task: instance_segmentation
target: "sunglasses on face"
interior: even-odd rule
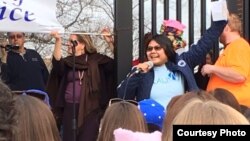
[[[110,99],[109,103],[109,107],[110,106],[115,103],[120,102],[126,102],[136,105],[134,106],[138,106],[138,102],[134,100],[126,100],[119,98],[112,98],[114,99]]]
[[[68,42],[69,45],[76,46],[78,45],[78,41],[76,40],[72,40],[71,38]]]
[[[156,51],[158,51],[162,49],[162,47],[160,46],[148,46],[146,50],[147,51],[152,51],[154,49]]]
[[[18,39],[23,38],[23,35],[19,34],[15,34],[17,35],[11,35],[10,34],[9,39],[13,39],[17,38]]]

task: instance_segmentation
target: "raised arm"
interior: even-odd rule
[[[55,38],[55,45],[53,53],[54,58],[58,61],[61,59],[62,55],[61,48],[62,44],[62,40],[61,37],[58,32],[54,31],[52,33],[51,31],[51,36]]]
[[[212,49],[215,44],[218,44],[219,38],[223,30],[227,23],[227,21],[217,21],[213,22],[210,28],[206,30],[206,31],[202,37],[198,40],[197,44],[195,44],[191,45],[188,52],[185,52],[182,54],[181,55],[185,61],[189,64],[191,68],[202,63],[202,60],[204,60],[207,53]]]
[[[213,1],[211,4],[211,9],[213,22],[212,22],[211,26],[204,34],[199,40],[197,43],[191,46],[189,52],[183,54],[183,59],[193,68],[197,65],[203,62],[201,61],[204,60],[207,53],[212,49],[214,45],[219,43],[219,38],[225,27],[227,23],[228,17],[228,13],[227,5],[225,0],[220,0],[218,1]]]

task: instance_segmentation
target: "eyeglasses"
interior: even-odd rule
[[[23,38],[23,35],[19,34],[15,34],[17,35],[10,35],[9,37],[10,39],[14,39],[17,38],[18,39]]]
[[[138,102],[134,100],[127,100],[119,98],[112,98],[114,99],[110,99],[109,103],[109,107],[110,106],[115,103],[122,102],[126,102],[136,105],[134,106],[138,106]]]
[[[154,49],[156,51],[158,51],[162,49],[162,47],[160,46],[153,46],[155,47],[151,46],[148,46],[146,50],[147,51],[152,51]]]

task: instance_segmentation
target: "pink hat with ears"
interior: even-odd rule
[[[166,27],[172,27],[182,31],[187,27],[180,22],[176,20],[174,20],[168,19],[170,20],[165,20],[163,21],[163,25]]]
[[[161,132],[157,131],[156,131],[152,133],[136,132],[134,132],[130,130],[119,128],[114,130],[114,135],[115,141],[161,141],[161,134],[162,136]]]

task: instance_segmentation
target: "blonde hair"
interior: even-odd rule
[[[142,114],[139,110],[138,107],[133,104],[123,101],[122,102],[118,102],[113,104],[109,107],[107,109],[102,120],[101,127],[101,131],[100,129],[98,140],[96,141],[112,141],[114,140],[114,136],[113,134],[114,130],[118,128],[122,128],[130,130],[135,131],[147,132],[147,126],[144,118]]]
[[[198,91],[193,91],[185,93],[186,94],[176,96],[172,98],[167,106],[167,111],[165,116],[164,123],[162,131],[162,134],[165,135],[169,132],[169,128],[172,126],[172,122],[173,120],[176,116],[183,108],[188,103],[190,99],[195,98],[197,98],[203,101],[214,100],[216,100],[213,95],[203,90],[196,90]]]
[[[74,35],[77,37],[78,42],[83,43],[81,44],[85,44],[85,52],[89,54],[96,53],[97,51],[93,44],[93,42],[90,36],[91,35],[81,34],[71,34]],[[81,33],[87,33],[84,31],[75,31]]]
[[[228,20],[228,25],[233,32],[237,32],[242,35],[242,22],[239,16],[235,14],[231,13],[230,15],[229,13]]]
[[[60,138],[58,129],[53,115],[50,109],[44,102],[37,98],[27,95],[17,95],[15,98],[16,101],[15,106],[17,110],[19,113],[18,132],[14,137],[13,141],[58,141],[62,140]]]
[[[187,124],[192,125],[198,124],[199,125],[236,125],[238,124],[249,125],[249,121],[239,112],[233,108],[229,106],[218,101],[211,100],[205,101],[200,100],[202,99],[196,98],[192,98],[185,106],[176,116],[172,122],[172,125],[178,125],[178,124],[183,125]],[[167,134],[163,135],[163,141],[172,141],[173,129],[171,125],[168,130]]]

